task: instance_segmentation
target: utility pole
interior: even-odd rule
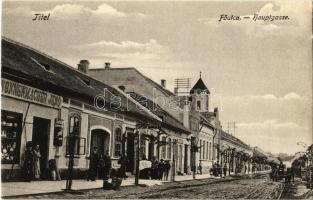
[[[140,152],[140,134],[138,130],[137,129],[135,137],[136,139],[136,162],[135,177],[135,185],[139,185],[139,175],[140,173],[139,168],[140,160],[139,156]]]
[[[68,192],[72,190],[71,188],[72,186],[73,171],[74,159],[74,152],[75,140],[76,138],[74,134],[69,134],[68,139],[69,161],[68,168],[68,172],[66,184],[66,188],[65,191],[69,191]]]
[[[196,138],[194,137],[192,137],[191,144],[192,161],[192,167],[193,175],[193,179],[196,179],[196,172],[197,168],[196,163],[196,154],[198,147],[197,148]]]
[[[172,157],[173,155],[172,160],[172,180],[174,183],[175,179],[175,175],[176,167],[175,152],[176,144],[176,140],[174,140],[171,145],[173,146],[172,150],[173,148],[173,153]]]

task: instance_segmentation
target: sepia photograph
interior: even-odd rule
[[[4,0],[1,4],[1,198],[6,199],[313,199],[313,115],[312,24],[313,18],[312,0],[201,0],[197,1],[161,0],[106,0]]]

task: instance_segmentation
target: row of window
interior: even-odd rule
[[[201,147],[199,152],[200,154],[200,159],[205,160],[205,159],[207,160],[211,160],[212,158],[212,143],[207,141],[201,140],[200,141],[200,147]]]
[[[167,141],[167,138],[162,136],[160,146],[161,154],[161,158],[164,159],[171,159],[172,153],[172,141],[170,137]],[[122,129],[120,128],[116,128],[114,134],[114,157],[119,157],[122,153],[122,146],[123,142]],[[212,143],[207,141],[201,140],[200,141],[200,159],[207,159],[211,160],[212,158]],[[78,136],[80,135],[80,118],[76,115],[74,115],[70,117],[70,125],[69,130],[70,134],[72,134]],[[140,155],[145,155],[146,147],[146,140],[141,140],[140,143]],[[75,149],[77,153],[81,151],[81,143],[80,145],[78,141],[75,145]]]

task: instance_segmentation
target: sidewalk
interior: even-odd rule
[[[66,179],[61,181],[43,181],[21,182],[3,182],[1,186],[2,189],[1,194],[2,197],[8,197],[10,196],[25,195],[43,193],[48,193],[59,192],[65,189],[66,183]],[[77,190],[92,189],[101,188],[103,182],[102,180],[92,181],[87,181],[82,179],[80,180],[73,180],[72,190]],[[143,184],[148,186],[159,185],[168,182],[166,181],[152,180],[140,179],[138,184]],[[175,181],[184,181],[193,179],[193,175],[187,175],[183,176],[175,176]],[[136,179],[132,178],[128,178],[122,182],[122,186],[127,186],[134,185]],[[208,174],[199,175],[197,174],[195,179],[200,179],[213,178]],[[220,177],[213,177],[218,178]]]

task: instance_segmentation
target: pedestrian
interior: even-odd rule
[[[288,167],[286,173],[285,178],[285,182],[286,184],[290,184],[291,182],[291,169],[289,168]]]
[[[30,141],[26,143],[26,149],[24,153],[25,159],[24,158],[23,171],[24,177],[25,181],[26,181],[30,182],[34,177],[34,157],[32,149],[32,142]]]
[[[104,166],[103,181],[103,189],[107,189],[109,188],[109,184],[108,182],[110,175],[112,165],[110,155],[109,157],[109,153],[107,150],[106,153],[103,158],[104,160]]]
[[[158,178],[159,180],[163,180],[164,169],[165,167],[165,163],[163,159],[161,159],[159,164],[158,165]]]
[[[37,144],[34,149],[33,151],[34,163],[33,161],[34,167],[34,175],[35,179],[39,180],[41,176],[40,160],[41,158],[40,150],[40,146]]]
[[[151,170],[151,179],[157,179],[158,173],[158,162],[155,156],[154,155],[152,159]]]
[[[294,182],[295,174],[295,170],[294,167],[291,167],[291,178],[293,184]]]
[[[221,168],[218,162],[216,165],[217,176],[221,176],[222,172],[221,174]]]
[[[99,179],[103,179],[105,167],[104,155],[102,154],[99,155],[98,170],[98,177]]]
[[[104,170],[104,178],[109,179],[112,166],[111,159],[110,154],[109,156],[109,151],[106,151],[106,154],[104,156],[104,161],[105,165]]]
[[[127,178],[126,173],[126,168],[128,164],[128,159],[126,155],[124,154],[122,155],[120,155],[120,159],[118,160],[118,164],[120,164],[120,170],[119,170],[121,174],[121,177],[125,179]]]
[[[99,156],[97,147],[95,146],[93,149],[92,153],[91,151],[89,166],[89,175],[87,179],[88,180],[95,181],[96,178],[98,173],[99,160],[100,156]]]
[[[226,177],[227,171],[227,166],[225,162],[223,169],[224,179]]]
[[[216,163],[213,163],[212,167],[213,175],[214,176],[216,176]]]
[[[199,173],[200,174],[202,175],[202,167],[201,160],[198,167]]]
[[[168,181],[169,172],[171,167],[170,163],[168,160],[165,162],[164,169],[164,173],[165,181]]]

